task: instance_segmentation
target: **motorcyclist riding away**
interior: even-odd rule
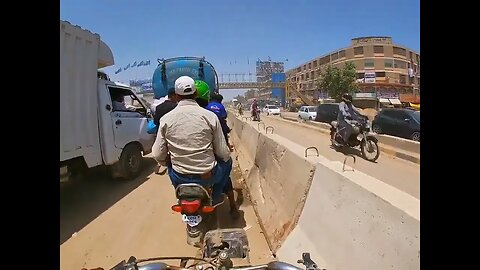
[[[194,99],[197,95],[194,79],[187,76],[181,76],[175,82],[175,92],[178,104],[175,108],[162,117],[155,142],[152,148],[153,157],[162,165],[168,167],[168,173],[174,187],[186,183],[195,183],[205,186],[214,186],[212,195],[214,204],[224,201],[222,195],[227,177],[231,169],[231,163],[230,150],[226,143],[218,117],[212,112],[200,107]]]
[[[343,140],[345,145],[347,145],[350,136],[354,130],[353,122],[357,121],[362,117],[364,117],[356,107],[352,103],[353,97],[347,93],[342,96],[342,101],[339,105],[339,112],[337,116],[337,120],[339,125],[339,133]]]
[[[251,106],[251,116],[254,117],[256,115],[258,108],[257,100],[255,99],[254,99]]]
[[[233,150],[228,141],[228,134],[230,131],[226,121],[227,113],[224,107],[221,103],[224,97],[219,94],[214,93],[210,95],[210,90],[208,84],[201,80],[195,80],[195,86],[197,90],[197,96],[196,100],[199,105],[212,112],[216,114],[220,122],[224,136],[225,140],[231,151]],[[227,162],[226,167],[227,169],[225,175],[225,184],[223,192],[226,194],[229,200],[230,209],[230,213],[234,219],[239,217],[238,207],[237,209],[234,195],[233,184],[230,175],[233,166],[232,162]],[[217,162],[222,162],[222,161],[217,159]],[[210,103],[210,97],[212,98]]]

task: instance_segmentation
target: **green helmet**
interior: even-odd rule
[[[209,87],[207,83],[201,80],[195,80],[195,87],[197,90],[198,98],[202,99],[208,102],[210,98],[210,91]]]

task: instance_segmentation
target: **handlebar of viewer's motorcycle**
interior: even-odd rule
[[[297,261],[305,266],[305,269],[300,268],[284,262],[278,261],[273,261],[267,264],[259,265],[234,267],[232,262],[229,257],[227,252],[221,252],[218,256],[212,259],[208,259],[189,257],[162,257],[137,260],[133,255],[128,261],[124,260],[109,270],[220,270],[218,269],[227,270],[323,270],[318,268],[317,264],[310,259],[310,253],[303,253],[302,259]],[[171,260],[175,259],[180,260],[180,266],[170,265],[159,261]],[[82,270],[105,270],[102,268],[92,268],[90,269],[82,268]],[[187,266],[188,261],[196,261],[196,262]],[[147,262],[153,262],[148,264],[138,265]]]

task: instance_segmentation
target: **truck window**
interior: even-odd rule
[[[113,112],[114,111],[135,112],[145,116],[147,115],[147,110],[134,94],[131,90],[119,87],[109,86],[110,98],[111,96]]]

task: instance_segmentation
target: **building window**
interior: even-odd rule
[[[377,77],[381,77],[382,78],[386,77],[386,73],[384,72],[375,72],[375,76]]]
[[[357,73],[356,76],[357,79],[363,79],[365,74],[363,73]]]
[[[355,64],[356,69],[364,69],[363,64],[362,66],[362,61],[358,60],[353,60],[355,61],[348,61],[352,63],[353,62],[354,66]]]
[[[364,62],[364,66],[367,67],[374,67],[374,60],[372,59],[365,59]]]
[[[312,63],[308,63],[308,69],[311,69],[312,67]]]
[[[407,76],[405,75],[399,75],[399,80],[400,84],[407,84]]]
[[[394,63],[394,68],[403,69],[407,69],[407,63],[405,61],[395,60]]]
[[[338,53],[333,53],[331,56],[331,60],[333,61],[338,59]]]
[[[298,67],[297,70],[297,72],[301,72],[301,67]]]
[[[309,73],[306,73],[306,80],[310,79],[309,78]]]
[[[393,53],[397,55],[405,56],[406,58],[406,50],[404,48],[394,47],[393,48]]]
[[[313,62],[313,66],[314,68],[317,67],[317,60],[316,60]]]
[[[301,79],[303,82],[304,78],[304,74],[301,75]]]
[[[393,68],[393,59],[385,59],[384,62],[385,68]]]
[[[382,46],[374,46],[374,53],[383,54],[384,52],[384,47]]]
[[[345,52],[345,50],[343,50],[338,53],[339,58],[345,58],[346,57]]]
[[[354,55],[360,55],[364,54],[363,49],[363,47],[354,47]]]
[[[314,71],[311,71],[311,76],[310,74],[311,78],[314,78]]]
[[[303,68],[303,70],[306,70],[306,65],[304,65]]]
[[[324,65],[329,63],[330,61],[330,56],[326,56],[320,59],[320,65]]]

